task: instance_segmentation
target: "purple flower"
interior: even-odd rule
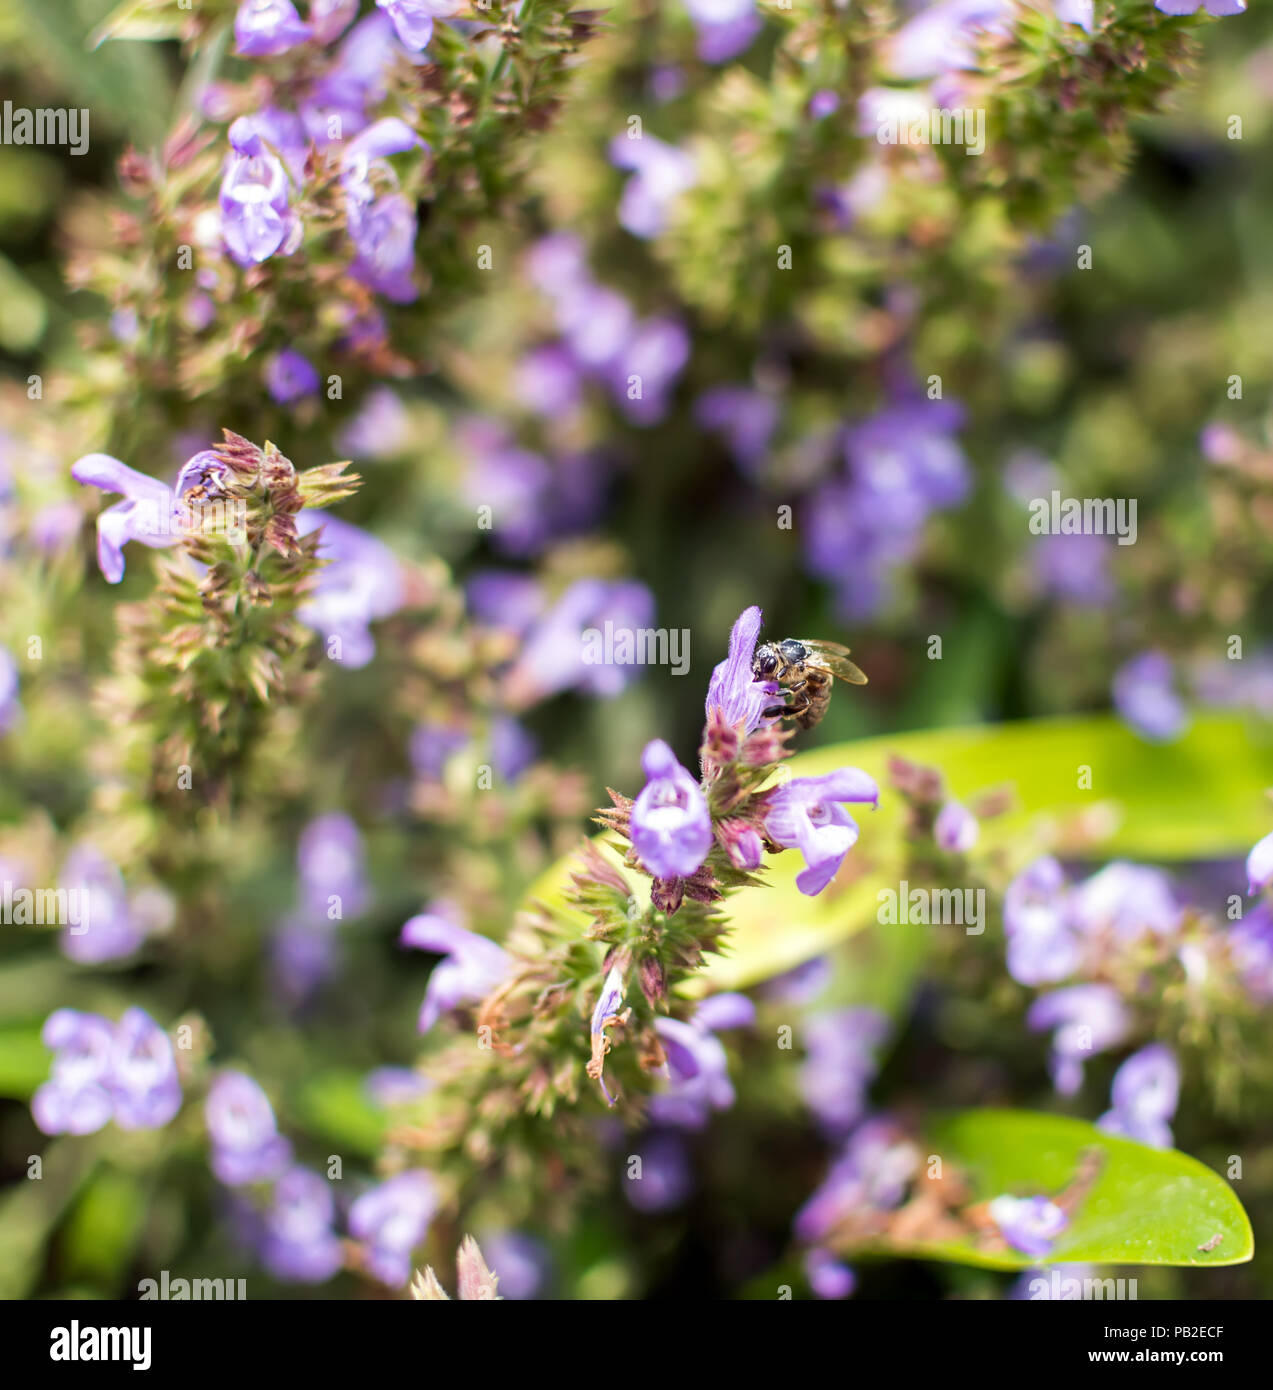
[[[1080,933],[1090,936],[1109,934],[1120,940],[1135,939],[1147,931],[1157,935],[1169,934],[1179,922],[1181,910],[1175,898],[1169,877],[1160,870],[1114,860],[1072,891],[1069,908],[1071,921]]]
[[[1034,985],[1057,982],[1073,974],[1078,968],[1082,957],[1081,944],[1069,920],[1064,875],[1059,863],[1051,857],[1043,857],[1033,862],[1012,880],[1005,893],[1003,916],[1007,947],[1008,972],[1021,984]]]
[[[302,21],[291,0],[242,0],[235,17],[234,30],[237,52],[243,56],[257,57],[276,56],[306,41],[313,35],[310,26]]]
[[[376,0],[377,7],[387,13],[402,44],[414,53],[426,48],[432,36],[434,17],[446,17],[455,13],[460,5],[449,0]]]
[[[98,515],[97,524],[97,557],[100,570],[109,583],[120,583],[124,573],[123,545],[134,540],[154,549],[173,546],[179,538],[178,528],[171,523],[177,500],[173,490],[160,481],[138,472],[111,456],[95,453],[83,456],[72,465],[71,475],[79,484],[94,486],[106,492],[123,494],[125,501],[113,505]]]
[[[807,107],[807,112],[812,120],[821,120],[834,113],[840,107],[840,97],[835,91],[828,89],[821,89],[813,93]]]
[[[1048,1255],[1056,1239],[1068,1226],[1069,1220],[1062,1208],[1043,1196],[1020,1198],[1002,1194],[988,1204],[989,1214],[999,1227],[1005,1241],[1016,1250],[1036,1258]]]
[[[522,649],[505,681],[506,698],[517,709],[571,687],[605,698],[620,694],[641,667],[618,661],[589,661],[597,645],[586,640],[585,633],[603,633],[608,622],[612,631],[636,632],[651,625],[654,609],[653,599],[647,587],[635,581],[609,581],[582,578],[571,585],[528,633]]]
[[[1172,16],[1185,16],[1194,14],[1201,6],[1212,17],[1226,17],[1246,12],[1246,0],[1154,0],[1155,7],[1165,14]]]
[[[684,1140],[675,1131],[653,1130],[641,1137],[634,1156],[640,1159],[640,1178],[632,1176],[630,1167],[625,1173],[624,1194],[631,1206],[645,1214],[656,1214],[682,1206],[692,1191],[693,1179]]]
[[[724,63],[747,49],[763,25],[761,17],[757,14],[752,0],[682,0],[698,32],[697,55],[705,62],[713,64]]]
[[[1173,673],[1170,659],[1161,651],[1151,650],[1139,654],[1122,665],[1115,674],[1112,689],[1113,700],[1118,713],[1142,737],[1153,742],[1168,742],[1179,736],[1188,725],[1188,716],[1182,700],[1173,687]]]
[[[590,1040],[591,1058],[587,1070],[589,1075],[597,1080],[608,1104],[613,1106],[618,1098],[610,1092],[604,1076],[604,1060],[610,1047],[606,1029],[622,1019],[625,984],[623,972],[618,965],[613,965],[607,974],[590,1019]]]
[[[1273,831],[1255,844],[1247,858],[1245,867],[1248,880],[1248,892],[1251,896],[1263,891],[1273,880]]]
[[[344,140],[367,125],[369,109],[379,105],[387,91],[387,73],[403,50],[396,38],[392,23],[383,12],[375,12],[359,20],[349,32],[326,71],[312,86],[300,102],[300,114],[310,136],[318,146],[343,145]]]
[[[430,1030],[441,1015],[462,1005],[481,1001],[507,977],[512,965],[511,958],[497,943],[468,931],[454,922],[446,905],[438,904],[433,911],[415,916],[404,924],[400,936],[401,944],[441,955],[443,959],[433,969],[419,1015],[418,1030],[422,1034]]]
[[[632,176],[626,184],[619,204],[618,219],[621,225],[634,236],[645,239],[657,237],[666,226],[672,206],[679,197],[697,182],[698,175],[693,156],[645,132],[636,138],[621,134],[612,140],[609,149],[610,162],[619,168],[632,171]]]
[[[335,40],[348,26],[358,12],[358,0],[311,0],[309,8],[309,18],[315,40],[325,44]]]
[[[644,425],[656,423],[666,415],[671,387],[689,358],[690,338],[683,324],[677,319],[664,317],[645,320],[638,324],[629,339],[606,366],[613,396],[634,423]]]
[[[829,884],[858,837],[858,825],[843,807],[843,803],[865,803],[878,806],[879,790],[873,779],[859,769],[847,768],[819,777],[791,779],[772,792],[764,821],[766,836],[781,847],[800,849],[807,867],[796,877],[797,888],[809,897],[818,894]]]
[[[1170,1124],[1178,1103],[1180,1079],[1178,1063],[1170,1049],[1160,1044],[1152,1044],[1135,1053],[1120,1066],[1113,1080],[1111,1098],[1112,1107],[1098,1122],[1100,1128],[1110,1133],[1121,1135],[1156,1148],[1169,1148],[1173,1144]]]
[[[378,386],[369,391],[357,413],[341,431],[338,437],[338,446],[342,456],[369,459],[392,458],[401,452],[409,442],[411,429],[409,415],[399,396],[388,386]]]
[[[512,784],[532,765],[537,754],[537,742],[519,721],[510,716],[500,714],[492,719],[489,739],[491,760],[494,771],[501,781]]]
[[[434,1082],[412,1069],[403,1067],[381,1067],[370,1072],[365,1079],[364,1090],[373,1103],[382,1108],[389,1108],[410,1103],[426,1094],[433,1088]]]
[[[840,1300],[850,1297],[856,1288],[856,1277],[852,1269],[838,1260],[827,1251],[815,1248],[806,1253],[804,1264],[805,1275],[815,1296],[824,1300]]]
[[[934,835],[937,845],[946,852],[963,854],[969,851],[976,845],[979,835],[979,824],[975,816],[962,804],[952,800],[944,804],[936,817],[934,825]]]
[[[1082,984],[1068,987],[1039,996],[1028,1010],[1027,1023],[1032,1031],[1053,1030],[1051,1070],[1056,1090],[1063,1095],[1075,1095],[1082,1082],[1084,1058],[1116,1046],[1124,1040],[1130,1030],[1131,1020],[1118,992],[1111,986],[1102,984]]]
[[[116,1124],[123,1129],[156,1129],[168,1124],[181,1107],[182,1095],[174,1053],[169,1037],[144,1010],[134,1007],[125,1011],[114,1031],[109,1082]]]
[[[710,679],[706,700],[706,713],[709,721],[717,708],[729,726],[741,729],[744,738],[765,722],[764,711],[772,704],[779,687],[774,681],[757,681],[753,674],[753,656],[763,619],[760,608],[752,605],[742,613],[731,630],[728,657],[716,666]]]
[[[432,1179],[421,1169],[398,1174],[364,1193],[355,1200],[349,1212],[349,1228],[352,1235],[366,1244],[365,1257],[368,1271],[389,1288],[407,1284],[411,1274],[411,1252],[424,1238],[438,1205],[438,1200]]]
[[[45,1022],[41,1036],[45,1046],[55,1051],[49,1080],[37,1089],[30,1104],[36,1125],[46,1134],[89,1134],[102,1129],[112,1117],[115,1108],[110,1087],[115,1032],[109,1020],[97,1015],[64,1008],[54,1011]]]
[[[1234,923],[1228,934],[1230,953],[1245,988],[1252,997],[1262,1003],[1273,1001],[1273,906],[1266,900],[1260,903],[1244,918]]]
[[[1107,537],[1099,535],[1057,533],[1039,537],[1029,557],[1043,593],[1086,607],[1100,607],[1109,604],[1115,591],[1108,567],[1113,548]]]
[[[940,0],[920,11],[897,32],[888,47],[886,65],[892,76],[906,80],[921,79],[976,66],[978,41],[982,34],[1006,34],[1011,28],[1013,7],[1010,0]]]
[[[643,867],[656,879],[691,877],[701,866],[713,844],[712,822],[706,800],[697,782],[677,760],[671,748],[664,742],[656,739],[647,744],[641,762],[648,781],[632,807],[631,836],[634,850]]]
[[[83,964],[94,964],[131,955],[145,939],[144,917],[133,913],[120,870],[93,845],[83,841],[72,848],[63,864],[58,885],[69,893],[76,892],[79,902],[79,924],[68,924],[60,938],[61,950],[69,958]]]
[[[739,467],[748,477],[755,477],[768,450],[778,421],[779,409],[777,401],[771,395],[743,386],[722,386],[710,389],[698,398],[695,409],[695,418],[702,428],[720,433]]]
[[[287,1282],[320,1283],[332,1277],[343,1265],[341,1244],[333,1229],[335,1205],[330,1184],[324,1177],[300,1167],[291,1167],[276,1183],[258,1235],[260,1257],[267,1270],[276,1278]]]
[[[571,353],[561,344],[549,343],[532,349],[520,359],[515,370],[514,387],[517,398],[524,406],[547,419],[556,419],[570,414],[579,406],[582,396],[582,378],[580,368]]]
[[[482,1232],[479,1245],[491,1269],[498,1271],[498,1290],[501,1298],[514,1301],[533,1300],[549,1276],[549,1253],[539,1240],[520,1232],[502,1230]]]
[[[306,396],[318,393],[320,382],[319,375],[311,363],[303,355],[288,347],[267,360],[265,368],[265,384],[270,395],[278,404],[290,404]]]
[[[408,753],[415,775],[425,781],[434,782],[441,781],[447,764],[451,757],[470,743],[471,735],[465,727],[423,723],[416,726],[409,740]]]
[[[300,835],[297,857],[303,910],[308,918],[317,921],[339,920],[346,916],[357,917],[364,909],[367,898],[364,846],[360,832],[351,818],[344,813],[330,813],[311,820]]]
[[[898,1206],[923,1162],[917,1146],[886,1116],[863,1121],[853,1132],[822,1183],[796,1215],[793,1228],[798,1239],[807,1244],[817,1244],[827,1239],[845,1218],[866,1209],[891,1210]]]
[[[844,1137],[860,1120],[864,1111],[866,1091],[877,1069],[875,1053],[888,1033],[888,1020],[881,1012],[868,1008],[845,1008],[812,1015],[806,1020],[804,1032],[806,1059],[800,1070],[799,1085],[805,1102],[829,1136]]]
[[[19,691],[19,681],[17,664],[9,650],[5,646],[0,646],[0,734],[4,733],[16,723],[21,713],[21,708],[18,697]]]
[[[260,263],[279,252],[289,256],[300,243],[301,222],[290,207],[288,174],[281,159],[269,151],[252,117],[240,117],[229,128],[231,151],[227,157],[219,195],[222,237],[231,256],[242,268]]]
[[[472,507],[489,506],[492,518],[491,540],[495,549],[505,556],[523,557],[539,553],[554,532],[553,516],[558,501],[551,468],[542,456],[513,444],[502,430],[491,430],[479,421],[464,431],[470,461],[463,477],[463,494]]]
[[[669,1018],[656,1018],[654,1025],[667,1056],[668,1088],[651,1096],[647,1112],[654,1123],[689,1130],[701,1130],[708,1124],[712,1111],[730,1108],[734,1100],[734,1091],[729,1078],[727,1056],[714,1030],[750,1026],[754,1021],[754,1006],[745,996],[730,993],[713,996],[700,1005],[693,1020],[688,1023]]]
[[[405,597],[401,567],[392,550],[366,531],[317,511],[303,509],[296,518],[298,533],[303,536],[322,528],[317,555],[328,562],[319,573],[317,584],[308,601],[298,610],[299,620],[323,636],[330,657],[355,670],[367,665],[376,652],[369,625],[398,611]]]
[[[280,1175],[291,1161],[291,1144],[277,1132],[274,1113],[263,1090],[251,1077],[236,1071],[222,1071],[210,1088],[205,1104],[205,1117],[211,1148],[210,1163],[215,1176],[228,1186],[238,1186],[270,1180]]]

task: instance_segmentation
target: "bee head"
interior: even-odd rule
[[[758,647],[754,656],[752,669],[753,679],[766,680],[772,678],[779,668],[780,660],[776,647],[769,642]]]

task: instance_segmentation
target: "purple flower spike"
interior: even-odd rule
[[[274,1187],[271,1204],[258,1237],[262,1262],[273,1276],[286,1282],[321,1283],[332,1277],[342,1266],[341,1244],[333,1229],[335,1205],[330,1185],[324,1177],[299,1167],[293,1167],[282,1176]]]
[[[291,1144],[277,1133],[274,1113],[264,1092],[254,1080],[245,1074],[226,1070],[215,1079],[205,1103],[205,1120],[212,1147],[210,1162],[215,1176],[229,1187],[264,1181],[277,1177],[286,1169],[291,1159]]]
[[[423,1240],[438,1204],[435,1188],[430,1176],[420,1169],[399,1174],[364,1193],[353,1204],[349,1213],[349,1230],[354,1237],[366,1243],[366,1261],[369,1272],[388,1287],[399,1287],[407,1283],[411,1274],[411,1251]]]
[[[701,866],[713,844],[712,822],[706,800],[697,782],[677,760],[670,747],[658,739],[649,742],[643,754],[642,765],[648,782],[631,809],[631,835],[634,849],[644,868],[656,879],[691,877]]]
[[[829,884],[858,837],[858,826],[841,804],[852,802],[878,806],[879,790],[873,779],[860,769],[846,768],[820,777],[792,779],[773,792],[765,819],[765,830],[769,839],[786,848],[799,848],[807,866],[796,878],[797,888],[807,896],[817,895]]]
[[[1273,880],[1273,831],[1257,842],[1250,852],[1246,861],[1246,868],[1249,895],[1254,895],[1264,890]]]
[[[1056,1239],[1068,1227],[1069,1219],[1061,1208],[1044,1196],[1018,1198],[1008,1195],[1000,1195],[988,1204],[989,1214],[999,1227],[1005,1241],[1015,1249],[1033,1257],[1042,1257],[1048,1255]]]
[[[443,959],[435,967],[429,981],[418,1019],[418,1031],[423,1034],[432,1028],[440,1016],[464,1004],[479,1002],[503,981],[510,969],[512,959],[497,943],[467,930],[452,920],[446,905],[440,904],[431,912],[415,916],[405,923],[400,934],[400,944],[443,955]]]
[[[706,711],[709,721],[714,709],[720,709],[725,722],[732,727],[741,727],[741,734],[745,737],[765,722],[764,712],[771,704],[778,688],[775,682],[754,680],[752,669],[753,658],[763,619],[762,610],[753,605],[742,613],[731,630],[728,657],[714,668],[706,698]]]
[[[174,1053],[169,1037],[144,1010],[133,1007],[124,1013],[114,1033],[109,1084],[114,1103],[114,1121],[123,1129],[155,1129],[166,1125],[181,1108],[182,1095]]]
[[[1130,1030],[1131,1020],[1118,992],[1111,986],[1100,984],[1073,985],[1042,995],[1035,1000],[1027,1013],[1027,1023],[1032,1031],[1054,1030],[1052,1042],[1052,1072],[1056,1090],[1063,1095],[1075,1095],[1082,1082],[1084,1059],[1122,1043]]]
[[[242,0],[235,18],[234,29],[237,53],[243,56],[262,57],[278,55],[308,40],[313,35],[310,26],[302,21],[291,0]]]
[[[1111,1096],[1112,1107],[1098,1122],[1101,1129],[1158,1148],[1170,1148],[1173,1142],[1170,1122],[1175,1113],[1179,1097],[1180,1075],[1178,1063],[1170,1049],[1160,1044],[1152,1044],[1135,1053],[1120,1066],[1113,1080]]]
[[[310,362],[303,355],[288,347],[277,353],[268,360],[265,369],[265,384],[270,395],[278,404],[291,404],[304,397],[318,393],[320,382],[318,373]]]
[[[950,853],[967,853],[976,845],[979,835],[979,824],[975,816],[963,805],[954,801],[947,801],[936,816],[934,834],[937,846]]]
[[[45,1046],[56,1051],[49,1080],[38,1088],[31,1101],[32,1114],[38,1129],[47,1134],[91,1134],[103,1128],[113,1116],[113,1101],[108,1088],[115,1040],[111,1023],[102,1016],[61,1008],[47,1018],[41,1034]]]

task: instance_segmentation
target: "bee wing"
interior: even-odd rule
[[[835,642],[803,639],[798,640],[805,646],[816,663],[838,678],[852,684],[861,685],[868,683],[868,678],[853,661],[849,660],[849,648]]]

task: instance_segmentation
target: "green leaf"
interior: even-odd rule
[[[48,1078],[51,1054],[41,1040],[41,1026],[0,1030],[0,1096],[23,1101],[29,1100],[35,1089]]]
[[[145,1189],[138,1178],[114,1168],[102,1166],[97,1169],[77,1199],[64,1226],[60,1242],[63,1264],[61,1273],[64,1279],[113,1288],[123,1276],[138,1244],[146,1221],[148,1206]]]
[[[816,776],[846,765],[863,768],[882,785],[880,810],[856,813],[863,834],[834,882],[818,897],[804,897],[794,884],[803,862],[794,850],[766,860],[766,888],[737,893],[727,905],[732,927],[724,956],[712,960],[701,978],[710,989],[741,989],[800,964],[877,921],[878,889],[897,884],[903,873],[903,805],[887,786],[887,762],[894,755],[941,768],[952,796],[966,799],[987,788],[1011,785],[1015,809],[983,826],[982,846],[1058,846],[1080,857],[1168,860],[1242,855],[1271,827],[1273,810],[1265,791],[1273,785],[1273,743],[1256,743],[1243,720],[1227,716],[1198,717],[1184,737],[1168,745],[1148,744],[1111,716],[1089,716],[887,735],[799,753],[789,764],[794,776]],[[570,854],[546,872],[527,895],[561,908],[575,858]],[[1092,790],[1079,790],[1080,768],[1091,768]],[[648,900],[649,881],[631,874],[634,887]]]
[[[376,1156],[383,1142],[386,1125],[384,1114],[368,1098],[365,1091],[365,1076],[356,1072],[334,1071],[318,1075],[305,1084],[297,1098],[296,1109],[305,1126],[315,1135],[343,1145],[359,1155]]]
[[[1254,1255],[1251,1225],[1235,1193],[1221,1177],[1194,1158],[1174,1150],[1160,1150],[1110,1135],[1080,1120],[1034,1112],[987,1109],[963,1111],[936,1117],[926,1130],[927,1151],[956,1166],[971,1184],[973,1202],[988,1201],[1000,1195],[1057,1197],[1074,1181],[1086,1150],[1098,1149],[1103,1160],[1093,1183],[1075,1205],[1068,1228],[1057,1239],[1045,1263],[1131,1264],[1212,1267],[1246,1262]],[[911,1240],[904,1243],[881,1240],[861,1250],[1012,1271],[1039,1266],[1041,1259],[1004,1248],[979,1248],[971,1237],[966,1242]]]
[[[80,1138],[50,1142],[41,1155],[42,1172],[39,1178],[23,1175],[0,1197],[0,1300],[24,1299],[39,1280],[43,1265],[42,1252],[50,1234],[63,1212],[96,1162],[93,1149]]]

